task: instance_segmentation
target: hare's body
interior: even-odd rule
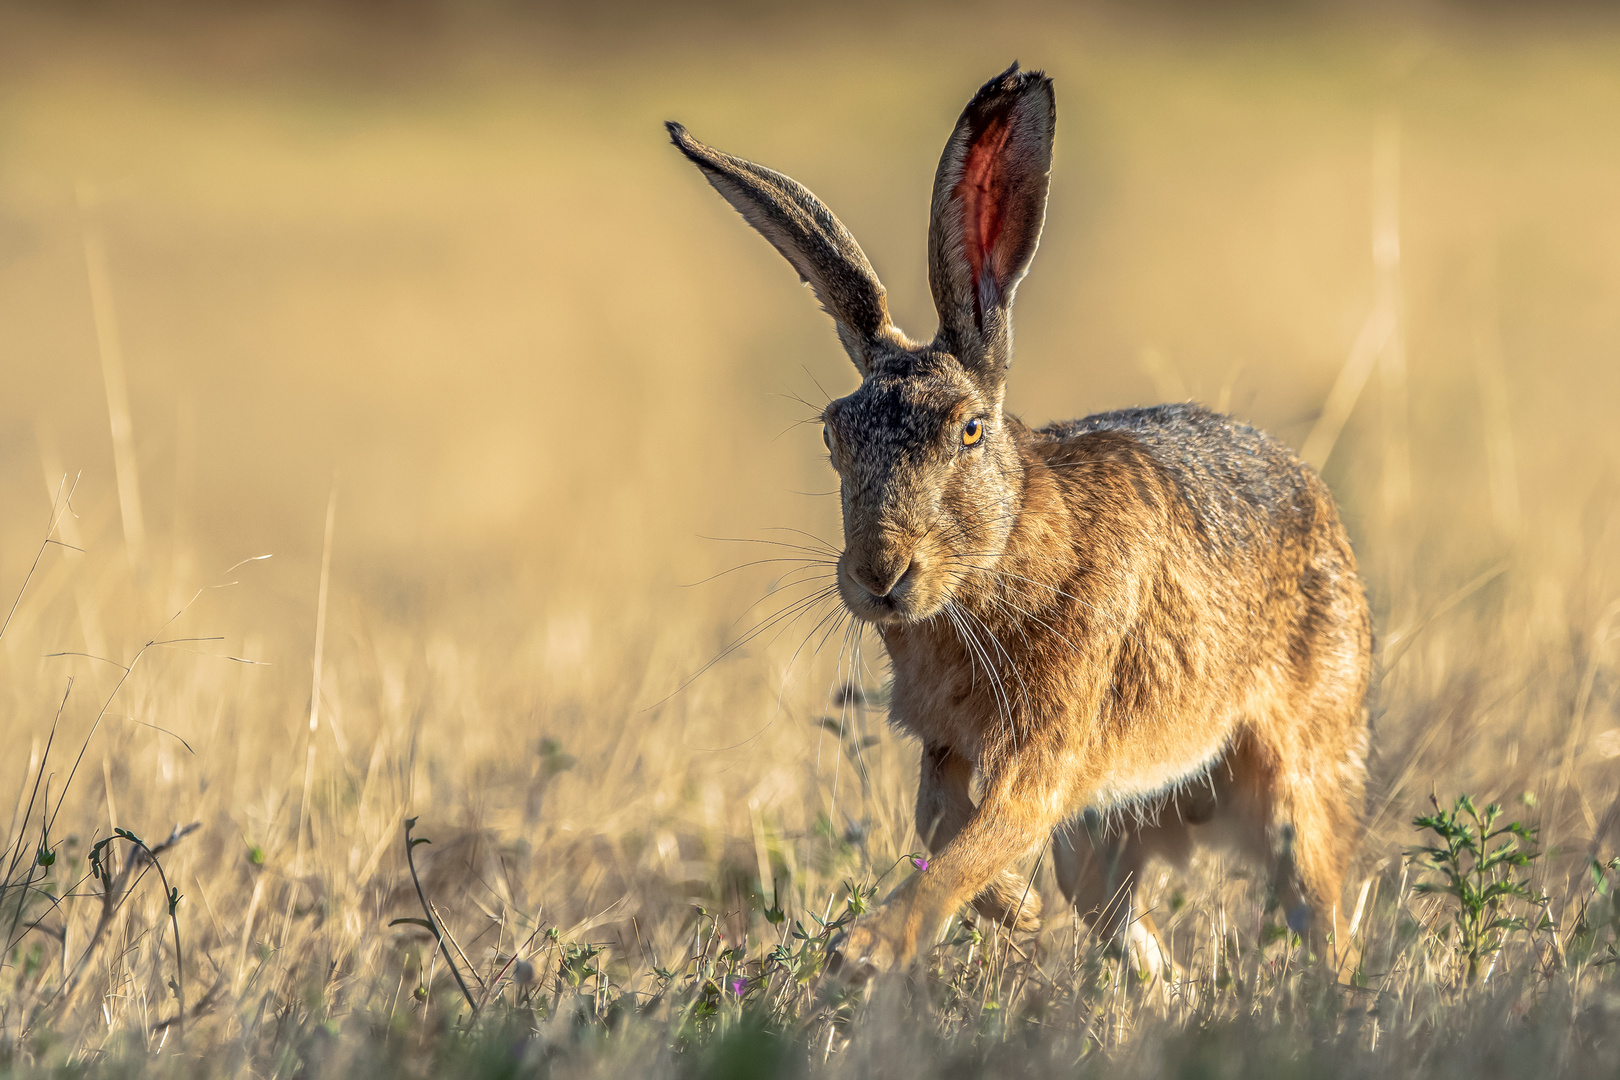
[[[1327,489],[1289,450],[1253,429],[1190,404],[1120,411],[1032,431],[1002,410],[1014,290],[1032,258],[1043,221],[1055,110],[1049,79],[1013,68],[981,89],[960,118],[938,168],[929,238],[930,278],[942,326],[932,342],[913,342],[890,323],[882,287],[852,237],[818,199],[789,178],[702,145],[672,124],[674,142],[816,290],[864,382],[825,409],[825,439],[841,480],[845,541],[837,582],[844,604],[882,634],[894,667],[893,721],[924,744],[916,828],[935,856],[850,933],[844,952],[866,968],[907,960],[963,902],[1014,925],[1032,926],[1039,906],[1011,864],[1054,834],[1057,878],[1082,912],[1130,935],[1151,964],[1151,927],[1134,894],[1147,855],[1182,860],[1195,840],[1232,842],[1267,864],[1291,926],[1319,940],[1336,927],[1343,873],[1360,831],[1371,627],[1353,556]]]
[[[1021,755],[1052,760],[1056,795],[1070,815],[1093,810],[1090,831],[1077,820],[1060,839],[1055,860],[1063,889],[1089,913],[1113,906],[1111,922],[1135,918],[1129,887],[1146,855],[1183,861],[1193,841],[1236,846],[1274,865],[1279,898],[1301,930],[1301,901],[1332,917],[1347,859],[1359,835],[1367,737],[1361,708],[1367,687],[1371,629],[1352,554],[1326,487],[1286,449],[1258,431],[1194,406],[1178,405],[1103,414],[1034,431],[1014,428],[1025,475],[1025,509],[985,582],[955,602],[960,617],[882,629],[894,669],[893,721],[923,741],[926,757],[918,829],[936,850],[966,821],[968,769],[957,768],[959,791],[944,796],[951,758],[993,771],[998,761]],[[1008,877],[980,907],[999,915],[1007,903],[1030,905],[1021,881]]]

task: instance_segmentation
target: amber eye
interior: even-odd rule
[[[980,440],[984,431],[984,424],[982,420],[976,418],[968,422],[962,430],[962,445],[967,446],[972,446]]]

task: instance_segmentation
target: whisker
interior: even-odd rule
[[[740,570],[762,565],[784,563],[792,563],[806,565],[833,566],[833,562],[817,559],[779,557],[754,560],[740,564],[693,582],[678,584],[679,588],[692,588],[712,582]]]
[[[1056,596],[1069,600],[1086,608],[1106,620],[1124,635],[1140,647],[1145,647],[1140,639],[1126,626],[1121,618],[1075,595],[1046,582],[997,567],[984,567],[974,566],[974,570],[1008,579],[1017,580],[1047,591]],[[946,558],[957,558],[953,554]]]
[[[762,736],[775,722],[783,710],[783,700],[787,687],[787,675],[792,669],[805,646],[829,620],[834,620],[834,629],[838,625],[838,621],[847,615],[847,610],[840,604],[824,615],[811,629],[784,666],[782,685],[778,693],[776,713],[753,734],[738,742],[724,747],[696,748],[708,752],[723,752],[739,748]],[[825,642],[825,637],[813,652],[813,656]],[[815,605],[813,601],[805,610],[812,610]],[[791,625],[798,615],[786,624]]]
[[[823,552],[836,556],[841,556],[842,551],[836,548],[821,537],[804,529],[782,526],[768,528],[768,531],[781,531],[793,533],[815,541]]]
[[[829,546],[818,548],[765,538],[731,537],[719,537],[700,534],[698,538],[715,542],[764,544],[799,551],[807,552],[818,557],[835,558],[842,554]]]
[[[966,620],[967,610],[954,602],[950,606],[954,608],[958,622],[958,627],[970,649],[976,652],[985,669],[987,680],[1000,717],[1009,734],[1015,737],[1010,711],[1010,700],[1007,695],[986,648]]]
[[[828,813],[829,831],[829,843],[832,839],[832,832],[836,828],[835,817],[841,768],[844,751],[844,743],[848,704],[845,702],[840,709],[837,752],[835,756],[835,768]],[[839,658],[834,671],[834,688],[840,683],[843,667],[843,654],[848,645],[850,631],[853,627],[846,627],[843,641],[840,646]]]
[[[779,439],[785,434],[797,427],[824,423],[819,411],[817,415],[793,421],[789,426],[773,436],[772,441]],[[792,400],[798,400],[804,404],[809,405],[801,399],[786,395],[777,394],[778,397],[786,397]]]
[[[1015,613],[1037,624],[1064,642],[1077,655],[1081,654],[1077,646],[1053,626],[1031,610],[1010,600],[1005,593],[984,592],[984,598],[999,606],[1010,613]],[[971,571],[953,567],[942,567],[944,571],[959,582],[971,579]],[[1011,619],[1027,644],[1029,639],[1016,619]],[[991,568],[982,572],[1000,576],[1013,576]]]
[[[851,667],[849,682],[859,687],[863,653],[864,625],[856,624],[852,626]],[[862,744],[862,739],[856,739],[853,743],[855,758],[861,773],[864,793],[870,798],[872,787],[871,773],[864,756],[865,748]],[[846,706],[864,710],[864,689],[861,698],[856,700],[852,695],[846,699]],[[865,737],[864,727],[861,736]]]
[[[812,587],[817,580],[821,580],[832,575],[821,575],[816,577],[793,580],[785,580],[777,586],[743,609],[727,628],[729,630],[735,628],[740,623],[756,608],[770,600],[789,590],[804,587]],[[822,589],[836,589],[836,581],[833,585],[821,586]]]
[[[1050,624],[1032,612],[1009,600],[1004,596],[999,596],[995,594],[988,594],[989,598],[997,604],[1034,622],[1069,647],[1072,652],[1078,656],[1083,655],[1078,647],[1067,637]],[[1026,634],[1023,639],[1029,644],[1029,640]],[[1024,633],[1020,627],[1021,636]]]
[[[666,696],[648,707],[652,709],[664,704],[688,688],[707,671],[785,620],[789,624],[818,602],[834,594],[838,588],[835,584],[823,587],[811,595],[794,601],[771,616],[764,619],[706,663]]]
[[[962,608],[962,614],[976,623],[1003,658],[1017,680],[1026,710],[1034,711],[1028,696],[1028,689],[1012,657],[1001,643],[991,627],[970,609]],[[1009,734],[1013,737],[1015,746],[1017,739],[1017,726],[1011,714],[1011,698],[1003,684],[1002,691],[1002,699],[1004,703]],[[993,671],[993,677],[1000,681],[999,664]]]
[[[822,393],[827,400],[828,405],[834,400],[807,366],[801,364],[801,368]],[[814,408],[813,404],[800,398],[801,403],[806,405],[806,407]]]
[[[818,655],[830,637],[837,630],[848,613],[841,603],[824,616],[814,625],[788,661],[786,668],[790,670],[802,651],[822,628],[831,620],[832,624],[812,651],[812,655]],[[786,688],[784,679],[783,693]]]

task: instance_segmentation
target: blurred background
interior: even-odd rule
[[[1401,289],[1421,503],[1466,513],[1490,492],[1482,367],[1501,381],[1517,468],[1557,487],[1520,493],[1521,512],[1539,517],[1614,463],[1606,416],[1616,398],[1620,217],[1610,211],[1620,163],[1620,29],[1591,10],[1349,13],[1297,4],[1209,10],[1059,6],[861,8],[809,5],[565,12],[450,3],[373,6],[8,6],[1,41],[0,294],[6,581],[24,567],[44,498],[41,465],[78,474],[80,528],[96,535],[120,513],[101,350],[86,260],[86,236],[97,246],[127,393],[145,562],[180,538],[204,575],[247,554],[277,553],[258,584],[309,606],[328,492],[338,474],[337,594],[375,588],[443,600],[493,586],[504,606],[591,604],[606,591],[651,602],[719,557],[693,536],[787,525],[833,530],[832,509],[788,493],[827,488],[815,430],[785,430],[854,381],[814,303],[668,147],[659,122],[676,117],[713,143],[798,176],[843,216],[886,281],[900,324],[923,336],[935,325],[922,268],[927,194],[939,148],[966,96],[1013,57],[1055,76],[1062,115],[1049,225],[1020,302],[1011,406],[1034,422],[1190,394],[1302,444],[1375,301],[1374,172],[1380,125],[1395,129]],[[1489,538],[1459,527],[1444,541],[1488,555]],[[1341,489],[1369,471],[1338,459],[1328,471]]]
[[[852,681],[881,700],[881,652],[808,613],[728,653],[728,645],[805,593],[783,564],[738,567],[809,535],[839,546],[835,484],[810,417],[857,383],[826,319],[783,263],[667,144],[661,121],[798,178],[841,214],[886,283],[897,322],[917,337],[935,327],[923,269],[928,192],[940,147],[971,92],[1014,58],[1055,78],[1060,122],[1047,231],[1019,298],[1009,408],[1035,424],[1123,406],[1194,397],[1271,431],[1322,464],[1355,540],[1378,614],[1382,654],[1370,867],[1428,791],[1539,792],[1550,835],[1595,851],[1613,828],[1620,467],[1620,22],[1604,6],[967,4],[549,8],[450,1],[393,5],[7,4],[0,28],[0,601],[28,584],[0,646],[0,727],[6,790],[32,776],[69,679],[61,739],[75,749],[103,713],[68,799],[77,832],[202,820],[192,868],[245,955],[263,891],[292,884],[354,899],[354,942],[389,912],[399,818],[411,812],[517,859],[481,887],[541,921],[587,920],[627,895],[649,939],[656,896],[711,895],[723,852],[735,851],[744,894],[779,876],[808,888],[909,851],[914,752],[838,688]]]

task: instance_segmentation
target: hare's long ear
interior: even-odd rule
[[[1014,293],[1036,250],[1045,217],[1055,122],[1055,101],[1050,79],[1040,72],[1020,72],[1016,61],[1008,70],[985,84],[964,110],[944,150],[935,179],[929,235],[929,279],[941,323],[942,343],[993,392],[1001,386],[1012,351],[1011,310]]]
[[[884,289],[856,241],[833,213],[810,191],[787,176],[697,142],[678,122],[666,123],[674,145],[696,164],[717,191],[788,260],[803,281],[811,286],[822,306],[835,320],[840,339],[863,377],[870,373],[877,357],[875,346],[896,333],[890,321]]]

